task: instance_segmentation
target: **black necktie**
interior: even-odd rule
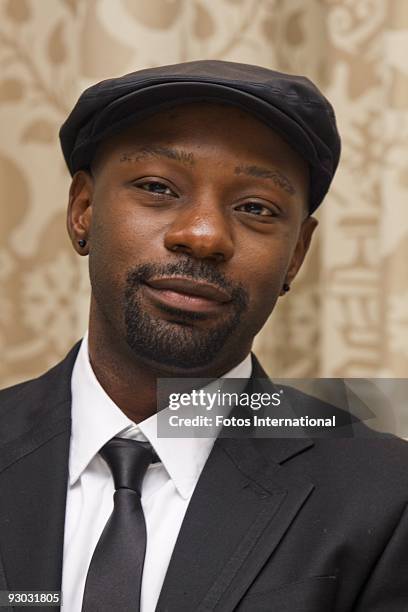
[[[142,482],[148,465],[157,459],[149,443],[119,438],[113,438],[101,449],[100,453],[110,467],[115,484],[114,509],[104,529],[93,554],[87,575],[83,599],[82,612],[138,612],[140,608],[140,599],[141,583],[146,547],[146,527],[140,498]]]

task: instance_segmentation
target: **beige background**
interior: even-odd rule
[[[82,89],[97,80],[150,66],[204,58],[235,60],[307,75],[317,82],[335,106],[343,142],[343,157],[331,192],[317,216],[320,220],[319,237],[289,295],[281,299],[272,317],[256,341],[256,351],[268,371],[275,376],[407,377],[408,365],[408,2],[401,0],[147,0],[0,0],[0,187],[1,209],[0,242],[0,386],[5,386],[40,373],[61,357],[86,329],[89,294],[86,260],[73,255],[66,236],[64,218],[69,180],[58,145],[57,131]]]

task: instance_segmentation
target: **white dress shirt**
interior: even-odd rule
[[[155,414],[136,425],[119,408],[106,393],[98,381],[92,369],[88,354],[88,334],[82,342],[72,373],[72,429],[70,445],[69,468],[62,575],[62,611],[67,612],[81,612],[85,582],[92,555],[104,527],[113,509],[113,478],[107,465],[98,452],[112,437],[116,436],[149,441],[162,461],[150,465],[144,478],[141,499],[147,527],[147,545],[141,592],[141,612],[154,612],[175,543],[187,508],[197,482],[214,443],[214,438],[157,438],[157,418]],[[251,375],[252,363],[249,354],[242,362],[222,377],[247,379]]]

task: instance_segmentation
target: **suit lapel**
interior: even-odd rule
[[[313,489],[313,485],[305,479],[294,478],[281,464],[288,462],[290,458],[314,445],[308,438],[294,439],[252,439],[242,437],[238,439],[218,438],[201,475],[189,505],[169,566],[155,612],[232,611],[283,537],[305,501]],[[254,378],[266,378],[262,369],[256,362],[250,384],[255,385]]]
[[[76,345],[63,362],[38,379],[26,383],[13,390],[3,392],[0,425],[0,555],[4,568],[5,580],[8,590],[61,590],[63,543],[70,435],[70,414],[71,404],[70,381],[72,369],[79,345]]]

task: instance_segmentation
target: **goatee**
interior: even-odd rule
[[[129,271],[126,278],[126,287],[124,297],[124,313],[127,344],[139,356],[163,365],[184,369],[191,369],[205,366],[212,362],[225,344],[239,326],[243,313],[247,310],[249,300],[247,292],[238,284],[229,282],[214,265],[202,260],[197,261],[190,258],[184,258],[175,263],[165,265],[143,264]],[[175,319],[171,321],[153,316],[142,306],[141,289],[150,278],[164,277],[177,276],[197,281],[206,281],[228,292],[231,297],[225,315],[219,317],[213,325],[204,326],[196,325],[198,321],[209,317],[206,313],[186,311],[163,307]]]

